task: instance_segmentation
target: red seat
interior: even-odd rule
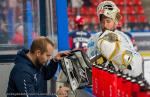
[[[125,7],[123,6],[119,6],[120,12],[122,14],[131,14],[131,15],[135,14],[135,10],[133,6],[129,6]]]
[[[68,7],[67,10],[69,16],[73,14],[72,13],[71,7]]]
[[[75,16],[69,16],[68,19],[68,21],[74,21],[75,20]]]
[[[91,20],[90,16],[83,16],[84,20],[85,20],[85,24],[89,24],[91,21]]]
[[[148,20],[146,16],[144,15],[139,15],[138,18],[138,22],[143,23],[149,22],[148,21]]]
[[[141,5],[142,4],[141,0],[133,0],[133,4],[136,5]]]
[[[98,6],[99,3],[105,0],[90,0],[92,1],[92,5],[97,6]]]
[[[96,11],[96,7],[93,6],[88,9],[90,10],[86,10],[87,13],[91,15],[97,15]]]
[[[68,15],[75,15],[75,8],[68,7],[67,12],[68,10]]]
[[[132,23],[136,23],[137,21],[137,17],[133,15],[129,15],[128,20],[128,22]]]
[[[133,14],[131,15],[135,14],[135,10],[133,6],[127,6],[127,14]]]
[[[124,4],[124,0],[115,0],[113,1],[117,4],[115,5],[123,5]]]
[[[135,8],[136,10],[136,14],[144,14],[144,10],[142,6],[138,5],[140,6],[136,6]]]
[[[121,15],[122,14],[125,14],[124,6],[118,6],[120,10]]]
[[[126,0],[126,4],[132,6],[130,5],[134,5],[133,4],[132,0]]]
[[[83,15],[87,15],[89,13],[87,12],[88,8],[84,6],[80,8],[80,14]]]

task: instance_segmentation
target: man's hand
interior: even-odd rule
[[[62,87],[60,86],[58,91],[57,92],[57,96],[60,97],[68,97],[68,94],[70,89],[67,87]]]
[[[57,61],[61,60],[64,56],[66,56],[70,54],[70,51],[66,51],[62,53],[57,53],[57,54],[54,59]]]

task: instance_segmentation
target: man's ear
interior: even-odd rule
[[[35,52],[37,57],[41,55],[41,51],[40,50],[36,50]]]

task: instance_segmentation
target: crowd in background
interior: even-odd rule
[[[0,40],[1,38],[0,44],[5,44],[14,43],[14,38],[16,37],[16,33],[18,36],[17,28],[19,25],[23,25],[23,7],[22,0],[7,0],[7,3],[6,0],[0,0]],[[68,15],[69,27],[68,25],[69,32],[71,32],[75,30],[75,17],[79,15],[83,17],[85,21],[85,23],[83,26],[83,30],[87,31],[88,32],[97,32],[101,30],[101,28],[99,24],[99,21],[97,17],[95,13],[96,13],[96,9],[93,9],[93,1],[95,2],[99,0],[68,0]],[[147,22],[141,23],[132,23],[128,22],[127,24],[121,24],[122,26],[122,30],[124,30],[128,32],[150,32],[150,23],[148,20]],[[23,32],[19,32],[22,33],[18,35],[21,35],[23,37],[24,33]],[[35,14],[34,12],[33,15],[37,16],[36,12]],[[38,23],[33,23],[36,24],[35,26],[37,29],[36,25],[38,25]],[[84,8],[89,9],[84,11]],[[92,15],[90,14],[91,12],[95,15]],[[39,8],[34,8],[37,9]],[[35,32],[37,31],[32,31]],[[18,43],[21,44],[23,43]],[[20,40],[19,42],[21,42]]]
[[[75,31],[75,24],[74,20],[77,15],[78,15],[82,16],[85,20],[85,24],[83,28],[85,30],[89,32],[96,32],[100,30],[102,28],[99,26],[99,22],[98,19],[96,15],[95,12],[96,14],[96,9],[94,8],[92,9],[93,6],[96,6],[91,2],[97,1],[99,0],[68,0],[68,11],[69,27],[69,32],[73,31],[74,29]],[[129,32],[150,32],[150,23],[147,19],[146,22],[141,22],[143,23],[138,22],[133,23],[129,21],[125,24],[126,23],[121,23],[122,29]],[[94,11],[91,13],[94,13],[95,15],[91,14],[90,10],[91,11]],[[87,10],[83,11],[85,7],[85,9]]]
[[[11,44],[19,45],[23,46],[24,45],[25,35],[26,33],[27,35],[28,31],[25,33],[24,34],[25,28],[24,30],[24,25],[30,25],[30,27],[32,35],[31,37],[33,38],[38,35],[37,30],[38,29],[39,29],[38,25],[39,25],[38,15],[37,15],[39,11],[36,10],[40,10],[38,8],[38,4],[37,6],[38,1],[30,0],[28,2],[25,8],[27,9],[24,9],[23,2],[24,4],[23,0],[0,0],[0,40],[1,38],[0,44],[8,44],[13,45]],[[28,14],[32,14],[30,15],[28,15],[28,20],[30,20],[29,22],[26,20],[24,20],[25,10],[28,11]],[[23,22],[26,21],[25,23]],[[25,13],[27,14],[27,12]]]

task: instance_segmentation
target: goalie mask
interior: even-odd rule
[[[134,51],[133,50],[129,45],[129,44],[124,36],[119,32],[115,31],[115,32],[108,30],[106,30],[99,38],[97,45],[98,48],[101,53],[107,60],[112,62],[114,65],[118,67],[118,69],[123,70],[128,69],[129,64],[130,65],[132,69],[130,70],[132,70],[132,74],[130,75],[135,76],[136,76],[140,74],[141,74],[142,70],[142,60],[141,56]]]
[[[104,1],[100,3],[97,7],[97,14],[101,21],[102,14],[103,15],[112,19],[113,19],[113,20],[117,25],[118,22],[121,18],[120,11],[118,7],[116,6],[114,2],[110,1]]]

